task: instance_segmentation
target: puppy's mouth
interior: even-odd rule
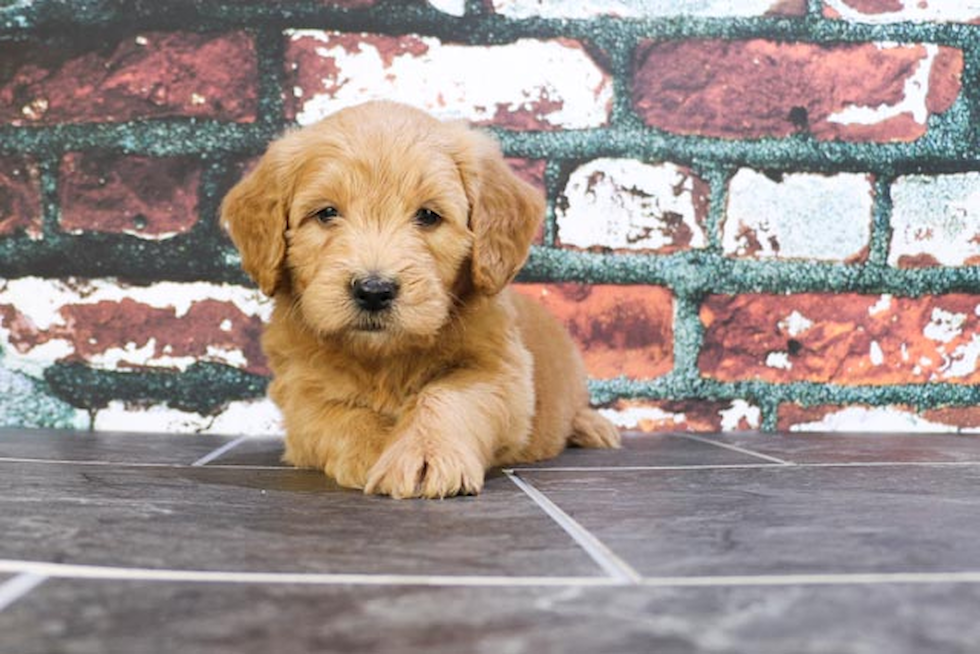
[[[352,326],[353,330],[357,332],[374,333],[385,331],[388,326],[386,320],[380,316],[374,315],[361,315]]]

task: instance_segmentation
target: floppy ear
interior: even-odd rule
[[[273,144],[254,169],[233,187],[221,202],[220,221],[241,254],[243,269],[258,285],[264,294],[273,295],[282,281],[282,270],[285,253],[286,203],[278,169],[279,158],[276,144]]]
[[[544,198],[534,187],[517,177],[505,162],[495,141],[485,135],[459,127],[455,157],[462,176],[470,207],[469,225],[474,237],[472,260],[472,278],[475,289],[488,295],[499,293],[516,275],[527,258],[531,242],[543,219],[545,208]]]

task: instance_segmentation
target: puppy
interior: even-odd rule
[[[564,329],[538,305],[506,288],[524,262],[545,211],[538,192],[510,172],[493,140],[460,124],[443,123],[411,107],[377,101],[344,110],[273,143],[252,172],[230,190],[221,207],[221,220],[241,254],[243,268],[275,302],[273,317],[261,341],[274,375],[269,394],[282,410],[286,431],[284,462],[323,471],[342,485],[389,496],[438,498],[480,492],[487,468],[556,456],[569,443],[586,447],[619,447],[619,434],[613,425],[589,408],[584,365]]]

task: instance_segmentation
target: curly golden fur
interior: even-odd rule
[[[563,328],[540,307],[506,288],[525,260],[545,209],[540,194],[510,171],[493,140],[460,124],[443,123],[413,108],[377,101],[344,110],[275,141],[252,172],[231,189],[221,206],[221,220],[241,253],[243,268],[276,303],[262,342],[274,375],[269,392],[282,411],[286,430],[285,461],[299,467],[320,469],[344,486],[396,497],[442,497],[480,492],[486,468],[553,457],[569,442],[586,447],[617,447],[618,430],[589,407],[583,363]]]

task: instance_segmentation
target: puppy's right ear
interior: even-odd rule
[[[277,145],[273,144],[259,162],[256,167],[232,188],[222,201],[220,211],[220,222],[228,233],[241,255],[243,269],[258,285],[264,294],[273,295],[282,282],[282,271],[286,248],[285,233],[287,226],[287,210],[285,194],[279,172],[280,160]]]

